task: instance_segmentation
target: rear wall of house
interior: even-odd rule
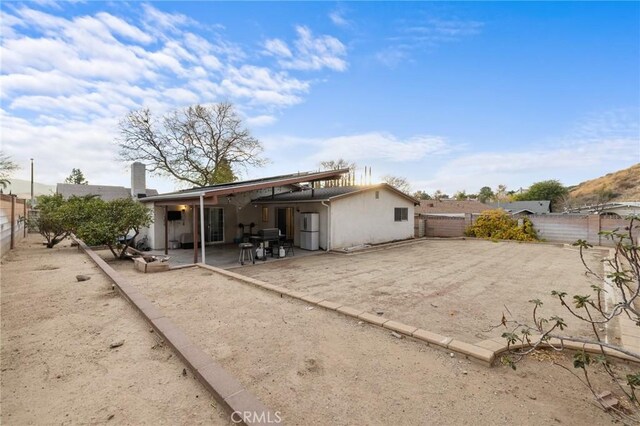
[[[380,190],[373,190],[333,200],[331,204],[331,248],[336,249],[350,247],[362,244],[373,244],[412,238],[414,234],[414,206],[412,202],[401,196],[389,190],[382,189]],[[394,208],[408,208],[407,220],[395,222]],[[376,200],[376,192],[380,195]]]

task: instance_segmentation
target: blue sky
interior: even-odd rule
[[[407,178],[415,190],[476,192],[481,186],[504,184],[514,190],[540,180],[558,179],[569,186],[640,162],[640,4],[636,2],[433,3],[385,2],[306,3],[120,2],[2,2],[1,6],[2,56],[0,81],[2,133],[2,148],[24,167],[15,177],[28,178],[29,158],[35,158],[37,181],[50,184],[62,181],[75,166],[81,168],[92,184],[129,185],[127,166],[117,160],[117,122],[130,110],[146,106],[159,113],[195,103],[233,102],[255,136],[264,143],[268,166],[243,172],[247,178],[316,169],[320,161],[341,158],[372,168],[374,181],[388,174]],[[151,177],[148,184],[163,191],[174,190],[175,183],[162,177]]]

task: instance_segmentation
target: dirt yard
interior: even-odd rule
[[[14,251],[3,257],[0,269],[1,283],[0,393],[1,423],[6,425],[55,424],[228,424],[225,415],[217,411],[209,394],[190,374],[182,376],[183,365],[170,349],[159,344],[149,327],[129,305],[111,289],[111,284],[84,254],[71,247],[43,248],[40,236],[32,236]],[[90,275],[90,280],[78,283],[75,277],[79,274]],[[111,344],[122,340],[124,345],[110,350]]]
[[[504,242],[449,240],[428,240],[407,245],[354,255],[332,254],[292,259],[285,262],[275,262],[235,269],[239,273],[265,281],[372,312],[381,311],[388,318],[472,343],[501,335],[504,329],[489,330],[492,325],[499,324],[503,313],[508,314],[507,308],[519,320],[530,320],[532,305],[528,301],[535,298],[542,299],[547,317],[556,312],[568,322],[570,334],[578,335],[588,333],[590,329],[572,318],[550,295],[552,289],[564,290],[570,295],[588,293],[593,282],[584,276],[584,269],[577,251],[551,245],[539,245]],[[593,269],[602,273],[599,250],[587,255],[588,262]]]
[[[155,274],[144,274],[134,271],[130,263],[112,263],[115,267],[208,353],[218,361],[271,409],[280,411],[284,422],[293,425],[400,424],[607,424],[611,419],[593,405],[581,384],[562,369],[551,365],[548,355],[542,354],[538,360],[531,359],[521,364],[516,372],[500,366],[491,369],[409,339],[393,337],[388,330],[361,323],[332,311],[328,311],[239,282],[200,268],[193,268]],[[602,374],[597,373],[592,377],[604,389],[611,389]],[[334,259],[357,262],[358,256]],[[321,259],[307,258],[307,262],[317,262]],[[282,268],[287,262],[273,262]],[[558,362],[567,363],[565,358],[556,358]],[[285,285],[285,277],[276,281]]]

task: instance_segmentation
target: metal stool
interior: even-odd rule
[[[252,261],[253,264],[255,264],[255,260],[253,254],[253,244],[249,243],[240,243],[239,246],[240,250],[239,261],[241,265],[244,265],[245,257],[246,255],[248,260]]]

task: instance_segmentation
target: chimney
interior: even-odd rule
[[[137,198],[142,198],[146,197],[146,167],[144,163],[138,162],[134,162],[131,166],[131,193],[132,197]]]

